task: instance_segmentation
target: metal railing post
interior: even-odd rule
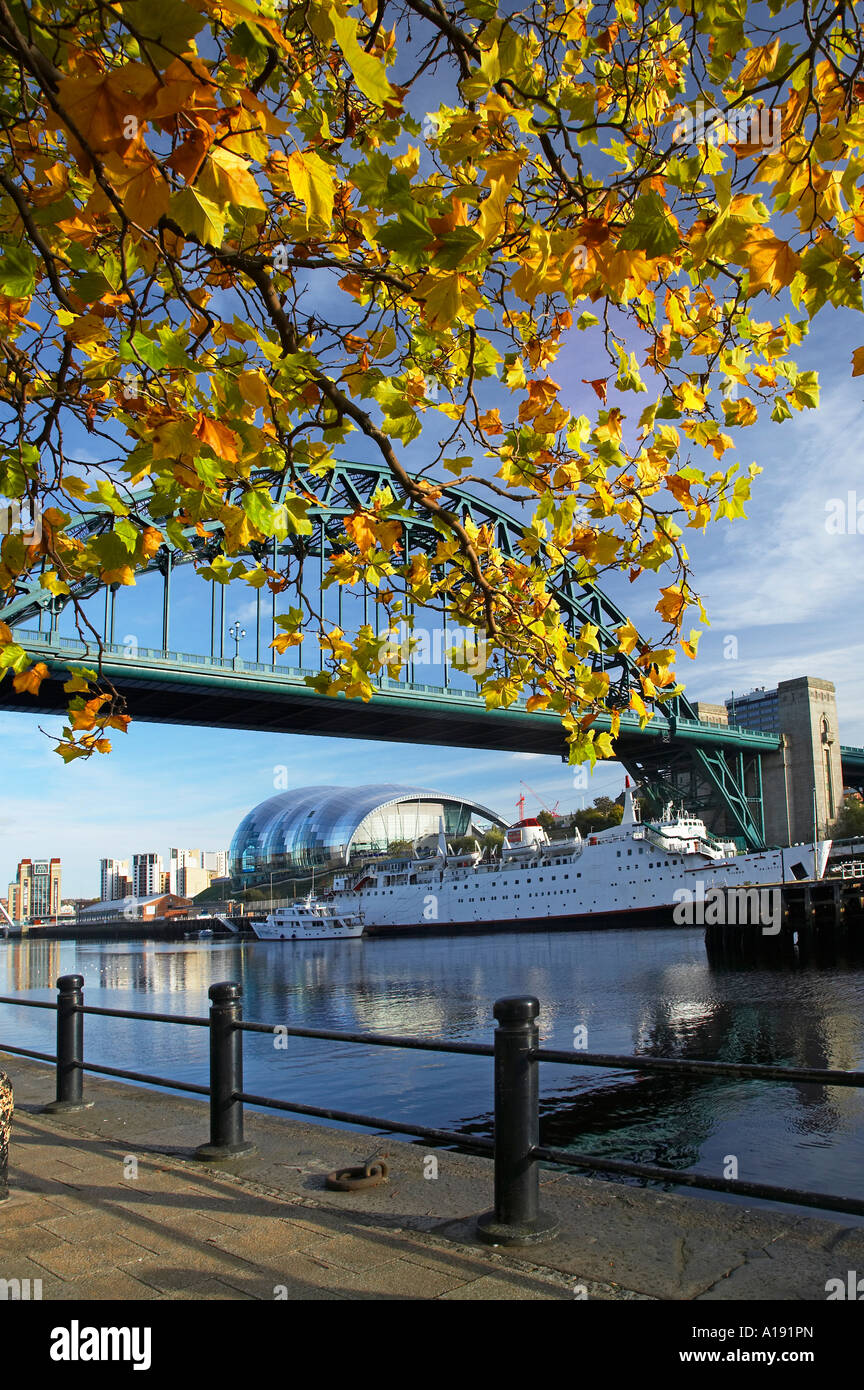
[[[0,1071],[0,1202],[8,1198],[9,1194],[8,1185],[8,1163],[10,1134],[14,1109],[14,1100],[12,1084],[5,1072]]]
[[[46,1112],[66,1112],[92,1108],[93,1102],[83,1100],[84,1021],[83,1008],[83,976],[77,974],[60,977],[57,982],[56,1100],[43,1107]]]
[[[494,1006],[494,1015],[498,1022],[494,1040],[494,1085],[495,1105],[494,1128],[494,1210],[480,1217],[477,1226],[478,1237],[486,1243],[505,1246],[533,1244],[552,1239],[558,1234],[558,1223],[539,1209],[539,1165],[531,1153],[539,1143],[539,1098],[538,1063],[533,1055],[539,1044],[538,1016],[540,1003],[533,995],[499,999]]]
[[[195,1149],[195,1157],[207,1161],[229,1159],[253,1153],[256,1145],[243,1139],[243,1103],[236,1097],[243,1089],[243,1033],[237,1026],[242,1017],[241,988],[237,983],[223,982],[212,985],[208,992],[211,1001],[210,1016],[210,1142]]]

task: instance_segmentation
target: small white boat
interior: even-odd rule
[[[314,898],[311,894],[301,901],[272,911],[265,920],[251,920],[250,926],[257,938],[263,940],[311,940],[359,937],[365,929],[365,919],[361,911],[346,912]]]

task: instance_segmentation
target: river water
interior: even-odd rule
[[[864,970],[857,968],[723,968],[707,963],[701,930],[672,929],[504,934],[306,943],[220,942],[0,942],[0,993],[52,1000],[58,975],[81,973],[87,1004],[177,1014],[206,1014],[208,985],[228,979],[241,983],[245,1017],[267,1023],[491,1042],[495,998],[531,993],[540,999],[542,1044],[570,1050],[584,1027],[589,1051],[852,1069],[864,1069]],[[731,1080],[700,1081],[546,1064],[541,1069],[541,1141],[600,1155],[655,1163],[675,1172],[696,1169],[723,1177],[729,1155],[737,1158],[739,1178],[861,1197],[864,1193],[864,1096],[859,1089]],[[296,1038],[277,1048],[271,1036],[244,1036],[244,1087],[257,1094],[481,1135],[491,1134],[492,1060]],[[203,1028],[89,1017],[85,1018],[86,1060],[182,1080],[207,1082],[207,1033]],[[0,1005],[0,1042],[54,1052],[54,1013]]]

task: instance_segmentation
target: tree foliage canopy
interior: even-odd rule
[[[441,605],[454,623],[485,632],[490,661],[477,682],[490,706],[510,704],[530,682],[532,707],[560,711],[575,761],[611,755],[614,737],[591,726],[610,689],[593,625],[567,632],[555,585],[565,561],[589,584],[608,571],[656,576],[660,633],[649,644],[629,621],[618,632],[619,651],[637,658],[642,683],[630,703],[642,719],[675,689],[675,649],[696,653],[690,614],[701,611],[685,547],[686,530],[742,516],[756,466],[734,461],[739,434],[765,409],[776,422],[818,403],[817,379],[791,356],[823,306],[861,308],[862,47],[858,4],[730,0],[498,3],[494,0],[305,0],[86,0],[0,0],[0,425],[0,494],[41,508],[41,535],[5,534],[0,552],[0,598],[32,580],[77,606],[82,631],[95,638],[78,596],[83,581],[130,586],[162,547],[189,552],[193,537],[216,527],[222,539],[202,578],[287,591],[299,575],[267,563],[264,541],[310,532],[311,483],[357,445],[386,462],[391,482],[345,520],[344,546],[328,559],[328,584],[375,586],[379,620],[351,635],[322,627],[322,690],[368,699],[388,653],[381,632],[416,606]],[[57,748],[67,758],[109,749],[106,728],[127,720],[97,672],[71,673],[69,723]],[[441,499],[446,478],[493,490],[525,520],[521,554],[509,557]],[[35,694],[44,675],[0,623],[0,673]],[[413,514],[433,519],[440,536],[432,557],[409,553],[403,525]],[[593,410],[578,414],[558,380],[570,360],[592,390]],[[307,614],[301,601],[282,615],[277,650],[299,643]],[[76,518],[97,506],[105,515],[96,535],[76,534]],[[146,518],[135,497],[149,488]]]

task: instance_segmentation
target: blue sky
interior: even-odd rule
[[[248,808],[273,793],[278,768],[287,767],[287,785],[400,781],[470,796],[513,819],[523,777],[547,801],[566,810],[621,788],[624,774],[616,764],[599,765],[586,791],[575,786],[573,770],[552,757],[139,724],[115,738],[114,753],[64,766],[39,728],[59,733],[59,720],[0,712],[3,800],[0,806],[0,895],[21,857],[62,856],[66,895],[96,895],[99,857],[154,850],[166,855],[170,845],[224,848]],[[687,531],[697,590],[702,592],[711,621],[695,664],[682,659],[680,671],[691,697],[712,700],[799,675],[824,676],[837,684],[842,741],[864,745],[864,695],[861,690],[862,629],[859,594],[864,568],[864,534],[831,534],[825,523],[833,499],[864,496],[860,475],[863,380],[850,378],[851,352],[864,341],[861,316],[826,309],[795,356],[801,369],[818,367],[822,386],[822,407],[776,426],[767,420],[736,434],[742,468],[755,460],[765,469],[756,482],[748,521],[710,526],[706,535]],[[567,405],[593,414],[592,397],[580,380],[599,374],[590,339],[575,336],[549,373],[564,386]],[[141,645],[160,645],[157,605],[150,603],[145,583],[125,593],[114,640],[134,632]],[[180,650],[205,650],[210,597],[200,582],[201,602],[178,591],[172,646]],[[646,634],[656,633],[656,586],[649,575],[641,584],[607,586]],[[225,622],[254,613],[247,588],[229,599]],[[421,463],[409,450],[406,463]],[[633,411],[633,397],[621,403]]]

